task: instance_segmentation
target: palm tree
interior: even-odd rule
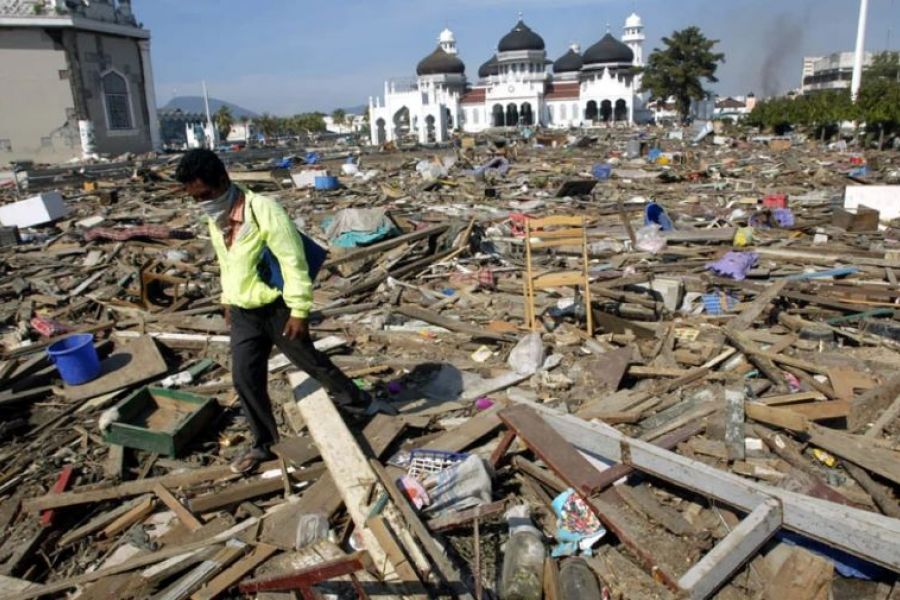
[[[332,112],[331,117],[334,125],[339,127],[346,122],[346,111],[342,109],[337,109]]]
[[[250,118],[246,115],[242,115],[239,119],[243,127],[244,135],[244,140],[245,144],[249,142],[249,128]]]
[[[226,141],[230,133],[234,123],[233,116],[228,106],[222,105],[216,112],[214,116],[214,121],[222,140]]]

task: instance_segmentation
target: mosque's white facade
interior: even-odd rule
[[[385,82],[384,99],[370,99],[369,111],[372,143],[376,145],[413,135],[422,143],[447,141],[453,131],[478,132],[494,127],[533,126],[556,128],[582,127],[600,123],[632,123],[647,120],[650,116],[638,91],[640,87],[640,75],[635,75],[632,69],[643,65],[643,24],[639,15],[633,14],[626,20],[622,39],[618,40],[609,33],[582,53],[576,44],[555,62],[548,61],[544,40],[520,19],[514,28],[499,41],[497,53],[479,68],[477,84],[467,82],[464,63],[459,59],[454,34],[446,29],[440,34],[438,48],[418,63],[416,80]]]

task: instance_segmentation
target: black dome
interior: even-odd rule
[[[494,55],[478,69],[478,77],[483,79],[491,76],[499,74],[499,64],[496,55]]]
[[[419,62],[416,69],[419,76],[426,75],[451,74],[464,74],[465,70],[465,65],[457,56],[447,53],[442,47],[438,46],[435,51]]]
[[[612,36],[608,32],[601,40],[589,48],[583,55],[583,61],[585,65],[609,63],[632,63],[634,58],[633,51],[626,45]]]
[[[498,48],[500,52],[519,51],[525,51],[529,50],[538,51],[545,49],[545,44],[543,39],[520,20],[512,30],[501,39]]]
[[[583,66],[583,60],[580,54],[573,49],[570,49],[567,53],[560,57],[557,61],[553,63],[553,71],[558,74],[560,73],[575,72],[580,71]]]

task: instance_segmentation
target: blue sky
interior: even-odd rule
[[[689,25],[699,25],[707,36],[721,40],[719,47],[727,56],[714,89],[724,94],[780,92],[798,86],[803,56],[854,49],[858,6],[857,0],[300,0],[134,0],[135,14],[152,33],[152,54],[158,101],[161,106],[175,95],[199,95],[201,79],[206,79],[211,95],[256,111],[286,114],[364,104],[370,95],[381,95],[385,78],[414,76],[416,63],[435,48],[438,32],[447,25],[454,31],[470,79],[494,50],[499,39],[514,26],[518,12],[545,39],[550,60],[556,59],[575,41],[585,49],[604,35],[608,24],[618,37],[625,19],[634,9],[644,18],[646,39],[645,55],[660,44],[661,37]],[[900,48],[900,0],[871,0],[866,49]]]

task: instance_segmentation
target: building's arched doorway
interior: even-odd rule
[[[445,107],[444,109],[446,118],[445,121],[447,125],[448,130],[452,130],[454,127],[454,121],[453,116],[450,109]]]
[[[612,102],[608,100],[601,101],[600,110],[600,116],[603,122],[609,122],[612,116],[613,111]]]
[[[405,106],[394,113],[393,120],[395,138],[403,137],[409,134],[410,128],[410,110]]]
[[[504,110],[502,104],[495,104],[492,109],[493,127],[501,127],[505,124]]]
[[[614,121],[626,121],[628,118],[628,107],[626,101],[623,99],[618,99],[615,104],[614,111]]]
[[[428,143],[434,143],[436,140],[435,121],[435,117],[432,115],[428,115],[425,120],[426,126],[426,139]]]
[[[596,101],[592,100],[587,103],[585,111],[585,119],[590,122],[595,122],[598,118],[598,106]]]
[[[532,108],[530,103],[526,102],[521,105],[521,120],[523,125],[528,126],[532,126],[534,120]]]
[[[516,104],[510,102],[506,109],[506,126],[514,126],[518,125],[519,119],[518,109]]]
[[[376,145],[383,145],[386,141],[386,123],[383,118],[379,118],[376,122]]]

